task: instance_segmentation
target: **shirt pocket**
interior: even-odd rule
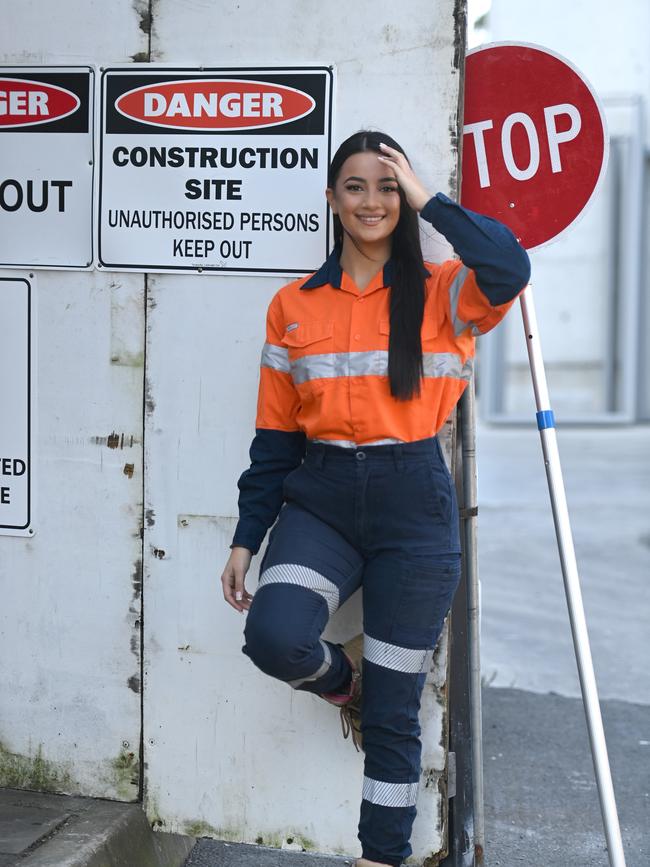
[[[288,348],[288,352],[292,376],[296,384],[335,375],[334,336],[334,322],[324,320],[302,321],[294,328],[284,334],[283,341]]]
[[[439,332],[439,323],[434,319],[425,315],[422,322],[421,333],[422,344],[424,349],[425,343],[436,339]],[[383,318],[379,320],[379,333],[386,336],[390,335],[390,318]]]

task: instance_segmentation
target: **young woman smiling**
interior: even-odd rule
[[[238,611],[248,610],[243,651],[265,673],[340,707],[344,730],[366,752],[359,829],[362,853],[356,867],[397,866],[411,853],[410,840],[420,773],[419,698],[438,638],[461,574],[457,498],[436,436],[471,378],[475,337],[497,325],[528,281],[531,270],[527,254],[504,225],[459,206],[441,193],[430,197],[397,142],[382,133],[360,131],[342,143],[331,163],[326,195],[334,217],[335,250],[317,272],[280,288],[268,307],[266,341],[262,353],[255,436],[250,449],[251,465],[238,479],[240,517],[222,577],[224,599]],[[363,587],[363,634],[340,646],[320,638],[329,618],[359,587]],[[447,238],[460,258],[437,264],[424,262],[420,246],[418,214]],[[255,597],[245,589],[245,574],[272,524]]]

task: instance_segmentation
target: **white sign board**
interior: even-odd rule
[[[33,492],[34,386],[33,380],[35,355],[33,326],[34,317],[34,287],[32,277],[9,276],[0,274],[0,369],[4,372],[0,380],[0,535],[14,535],[31,536],[33,532]]]
[[[93,134],[94,73],[91,67],[0,67],[0,267],[90,268],[93,258],[93,187],[94,155]]]
[[[324,195],[331,144],[332,69],[325,67],[281,69],[192,70],[149,65],[145,68],[111,69],[103,71],[98,266],[116,270],[303,274],[318,268],[328,253],[328,214]]]

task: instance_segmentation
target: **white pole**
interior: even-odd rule
[[[462,525],[464,536],[465,566],[468,617],[467,626],[470,689],[469,693],[470,707],[472,758],[474,846],[478,863],[482,864],[485,845],[482,713],[480,650],[480,612],[477,541],[477,505],[476,436],[474,379],[472,378],[461,399],[462,474],[463,478],[463,504],[465,513]]]
[[[570,522],[557,443],[554,418],[550,404],[531,286],[529,284],[520,297],[520,301],[537,410],[537,421],[540,434],[571,627],[576,658],[607,844],[610,867],[625,867],[625,859],[596,685]]]

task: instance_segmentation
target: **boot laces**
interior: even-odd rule
[[[360,732],[357,728],[356,724],[357,720],[353,717],[351,710],[346,704],[340,708],[340,716],[343,736],[346,740],[350,734],[352,742],[357,752],[360,750]]]
[[[360,725],[361,721],[360,710],[360,698],[358,686],[361,677],[361,673],[357,670],[353,670],[351,688],[351,696],[348,702],[340,707],[340,715],[343,738],[346,739],[350,736],[357,753],[360,749],[361,739],[361,732]]]

